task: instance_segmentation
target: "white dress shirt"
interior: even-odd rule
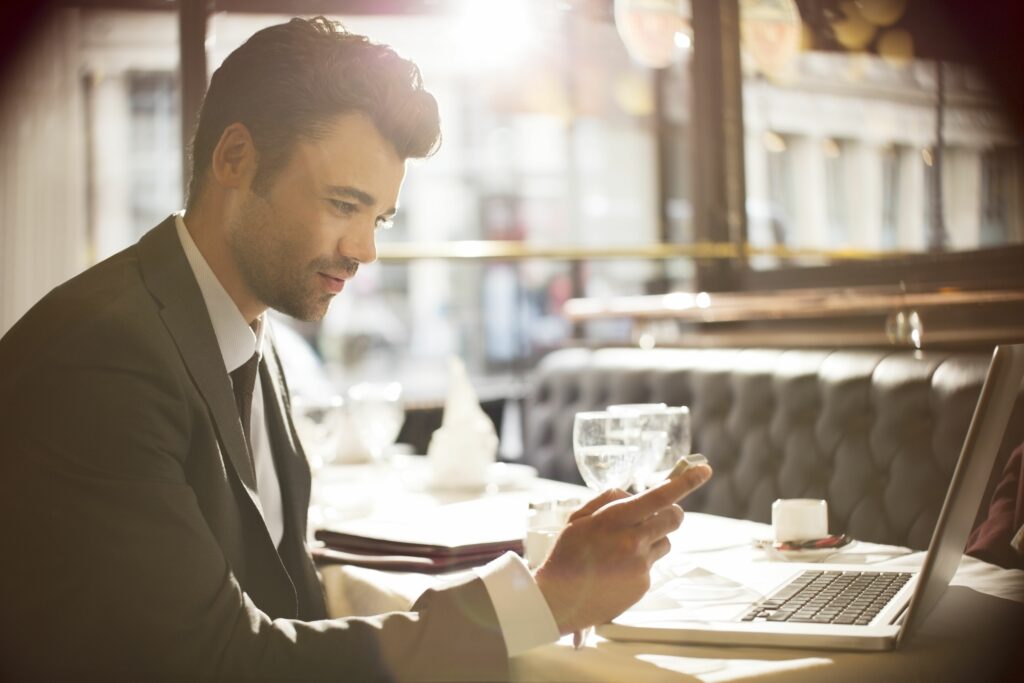
[[[515,656],[533,647],[555,641],[559,636],[557,625],[544,597],[521,557],[511,552],[473,571],[482,579],[495,610],[509,656]],[[198,283],[212,323],[225,366],[229,373],[241,366],[255,353],[262,354],[263,341],[269,321],[264,314],[258,318],[254,329],[247,323],[195,244],[180,213],[176,215],[177,232],[185,254]],[[261,382],[256,381],[254,391],[249,434],[255,461],[260,510],[275,545],[279,545],[283,535],[283,517],[280,486],[273,460],[264,412]]]

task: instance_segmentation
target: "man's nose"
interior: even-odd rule
[[[361,226],[347,234],[339,243],[339,251],[342,256],[355,260],[362,264],[373,263],[377,257],[377,253],[375,241],[375,227],[372,223],[369,227]]]

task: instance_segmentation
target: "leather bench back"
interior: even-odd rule
[[[928,545],[989,364],[990,354],[877,350],[679,349],[631,349],[566,349],[549,354],[538,367],[525,397],[524,461],[538,468],[544,477],[580,482],[572,454],[572,425],[574,412],[620,403],[662,402],[690,406],[694,451],[705,454],[716,471],[713,481],[685,501],[688,509],[769,523],[771,503],[777,498],[821,497],[829,501],[830,528],[864,540],[922,548]],[[1024,401],[1018,400],[998,465],[1024,437]]]

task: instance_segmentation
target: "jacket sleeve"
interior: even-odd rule
[[[0,680],[154,680],[494,680],[507,675],[506,648],[485,588],[479,579],[442,591],[428,591],[410,611],[367,618],[305,622],[268,618],[241,589],[205,519],[184,472],[183,460],[189,452],[190,420],[184,373],[170,367],[165,355],[111,333],[61,347],[67,352],[35,355],[44,358],[34,368],[18,368],[19,381],[0,380],[0,406],[5,422],[0,468],[0,516],[7,528],[0,584]]]

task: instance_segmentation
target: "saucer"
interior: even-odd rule
[[[773,543],[755,542],[757,546],[762,548],[771,559],[792,562],[804,562],[809,563],[822,562],[830,556],[846,552],[857,545],[858,541],[852,540],[839,547],[811,548],[788,550],[776,548]]]

